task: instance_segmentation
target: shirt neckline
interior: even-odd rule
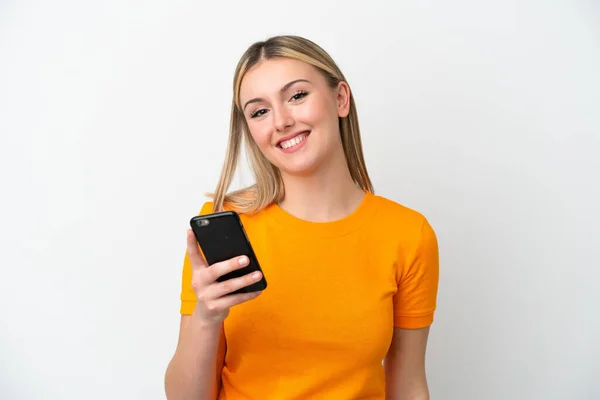
[[[376,195],[365,191],[365,195],[361,202],[355,210],[348,215],[340,219],[326,222],[314,222],[305,220],[294,216],[281,208],[278,204],[274,203],[267,207],[265,210],[268,216],[279,224],[289,229],[293,232],[308,235],[323,237],[341,236],[349,233],[357,229],[373,215],[377,207]]]

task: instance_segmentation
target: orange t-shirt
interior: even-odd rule
[[[427,327],[432,323],[436,304],[439,270],[438,245],[434,231],[422,215],[390,200],[368,193],[354,213],[338,221],[319,223],[305,221],[288,214],[275,203],[253,216],[241,215],[242,221],[268,283],[268,287],[258,298],[232,308],[224,323],[227,350],[221,375],[222,383],[219,399],[235,400],[242,399],[385,399],[385,378],[382,364],[391,342],[394,327],[409,329]],[[183,271],[181,314],[192,314],[197,298],[191,286],[191,267],[186,253]],[[212,203],[206,203],[200,214],[212,213]]]

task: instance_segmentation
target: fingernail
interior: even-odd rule
[[[248,260],[247,257],[244,256],[239,259],[239,263],[240,265],[244,265],[246,264]]]
[[[252,278],[256,280],[257,279],[259,279],[261,274],[259,273],[261,272],[255,272],[252,274]]]

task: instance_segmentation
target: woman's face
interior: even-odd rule
[[[338,118],[347,116],[349,111],[349,88],[345,82],[341,82],[334,88],[330,87],[321,73],[311,65],[301,61],[284,58],[264,60],[249,70],[242,80],[240,90],[240,103],[252,137],[265,157],[285,174],[302,175],[311,174],[326,164],[329,157],[341,149],[341,143]]]

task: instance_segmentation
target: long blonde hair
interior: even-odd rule
[[[334,61],[321,47],[309,40],[298,36],[276,36],[264,41],[253,43],[241,57],[235,72],[233,86],[233,97],[230,121],[230,129],[226,155],[219,180],[214,194],[207,194],[213,199],[214,211],[222,211],[225,207],[240,213],[253,214],[274,203],[280,202],[284,196],[284,186],[280,171],[266,159],[251,136],[241,107],[239,97],[241,82],[246,72],[261,61],[278,58],[288,58],[305,62],[313,66],[322,73],[331,87],[335,88],[340,81],[347,81]],[[344,153],[352,179],[359,188],[372,193],[374,190],[366,168],[362,148],[356,105],[350,91],[350,107],[348,116],[339,119],[339,127]],[[245,142],[246,153],[256,183],[246,188],[227,193],[237,168],[242,140]]]

